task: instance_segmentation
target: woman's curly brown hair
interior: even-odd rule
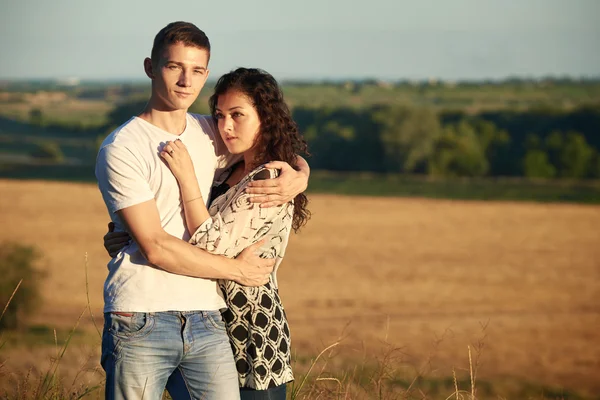
[[[209,102],[212,116],[217,123],[216,110],[219,96],[232,91],[238,92],[244,95],[250,100],[258,114],[260,121],[260,131],[256,138],[254,167],[274,160],[283,161],[297,169],[296,155],[308,155],[307,143],[301,135],[288,107],[284,100],[282,92],[276,80],[268,73],[262,70],[253,68],[239,68],[222,76],[218,81]],[[301,193],[294,198],[294,210],[292,227],[296,231],[306,223],[310,217],[310,213],[307,208],[308,200],[305,194]]]

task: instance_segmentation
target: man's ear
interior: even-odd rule
[[[153,68],[152,61],[148,56],[144,61],[144,69],[146,74],[150,79],[154,79],[154,73]]]

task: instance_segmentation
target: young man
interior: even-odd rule
[[[216,168],[226,165],[225,149],[210,117],[188,114],[187,110],[196,99],[209,74],[210,43],[204,33],[191,23],[175,22],[162,29],[155,38],[151,56],[144,61],[145,72],[152,81],[152,95],[144,111],[111,133],[102,144],[97,158],[96,173],[99,187],[117,231],[127,231],[135,240],[108,263],[109,273],[104,286],[105,314],[101,363],[106,372],[106,397],[112,399],[161,399],[165,386],[174,398],[239,399],[237,375],[229,342],[219,310],[225,306],[214,279],[229,279],[251,287],[265,284],[275,262],[254,255],[260,244],[249,247],[234,260],[212,255],[187,243],[190,235],[185,226],[177,181],[158,155],[166,141],[178,139],[185,143],[193,159],[203,199],[207,200]],[[260,182],[268,187],[258,188],[264,206],[288,201],[307,188],[308,165],[301,159],[301,171],[296,171],[287,164],[274,161],[272,167],[282,169],[279,180]]]

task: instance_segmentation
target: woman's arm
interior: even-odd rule
[[[181,197],[184,209],[186,225],[190,233],[194,232],[210,217],[200,190],[191,158],[186,147],[180,140],[171,142],[167,142],[160,154],[167,164],[176,178],[180,187]]]
[[[206,207],[205,202],[200,191],[196,178],[194,178],[187,181],[179,181],[180,188],[184,211],[186,224],[187,228],[190,233],[195,232],[210,216]]]

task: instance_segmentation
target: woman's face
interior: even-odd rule
[[[237,91],[230,91],[218,97],[215,113],[218,123],[219,132],[230,153],[235,154],[245,153],[252,149],[260,129],[260,121],[259,116],[254,106],[247,96]]]

